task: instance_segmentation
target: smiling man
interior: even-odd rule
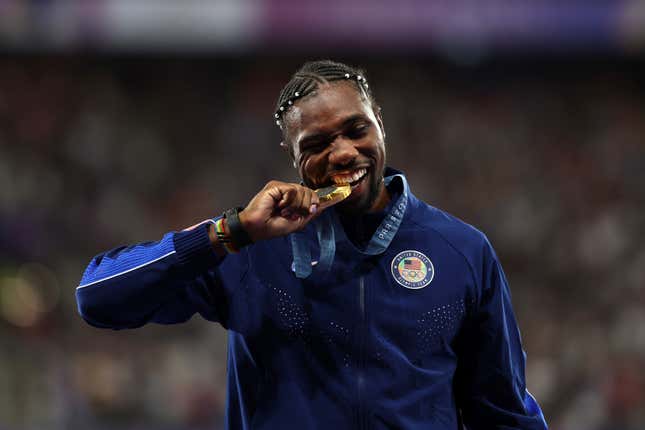
[[[98,327],[133,328],[149,322],[179,323],[196,313],[229,329],[227,424],[229,429],[546,429],[540,408],[525,388],[524,355],[504,273],[491,245],[480,231],[414,197],[403,173],[385,167],[385,132],[380,112],[363,72],[340,63],[320,61],[305,64],[281,91],[274,117],[283,134],[282,146],[288,151],[304,184],[271,181],[243,208],[235,208],[182,232],[170,232],[159,241],[118,248],[96,256],[86,270],[77,291],[78,310],[88,323]],[[321,202],[315,189],[348,184],[352,189],[348,197],[334,206]]]

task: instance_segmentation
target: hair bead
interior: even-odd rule
[[[285,112],[300,98],[308,95],[322,84],[329,83],[340,80],[353,80],[356,84],[358,91],[373,103],[375,103],[362,70],[354,68],[345,64],[326,60],[309,62],[305,63],[292,77],[285,87],[281,90],[274,115],[277,120],[276,124],[283,129],[283,125],[280,121]]]

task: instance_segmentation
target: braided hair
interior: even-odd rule
[[[346,80],[354,83],[358,91],[362,95],[375,107],[376,103],[365,77],[364,71],[345,64],[328,60],[320,60],[305,63],[292,77],[290,81],[284,86],[279,95],[274,114],[274,118],[278,126],[284,133],[283,120],[284,116],[290,107],[297,100],[307,96],[316,90],[319,85],[335,81],[339,81]]]

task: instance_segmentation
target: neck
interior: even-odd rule
[[[368,213],[381,211],[387,206],[391,199],[388,191],[384,184],[382,179],[379,186],[380,188],[379,193],[376,199],[368,211]]]

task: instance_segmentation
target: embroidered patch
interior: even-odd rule
[[[428,285],[434,278],[434,267],[429,258],[420,252],[412,250],[408,250],[400,253],[392,260],[391,269],[392,277],[401,285],[410,289],[421,289]]]

